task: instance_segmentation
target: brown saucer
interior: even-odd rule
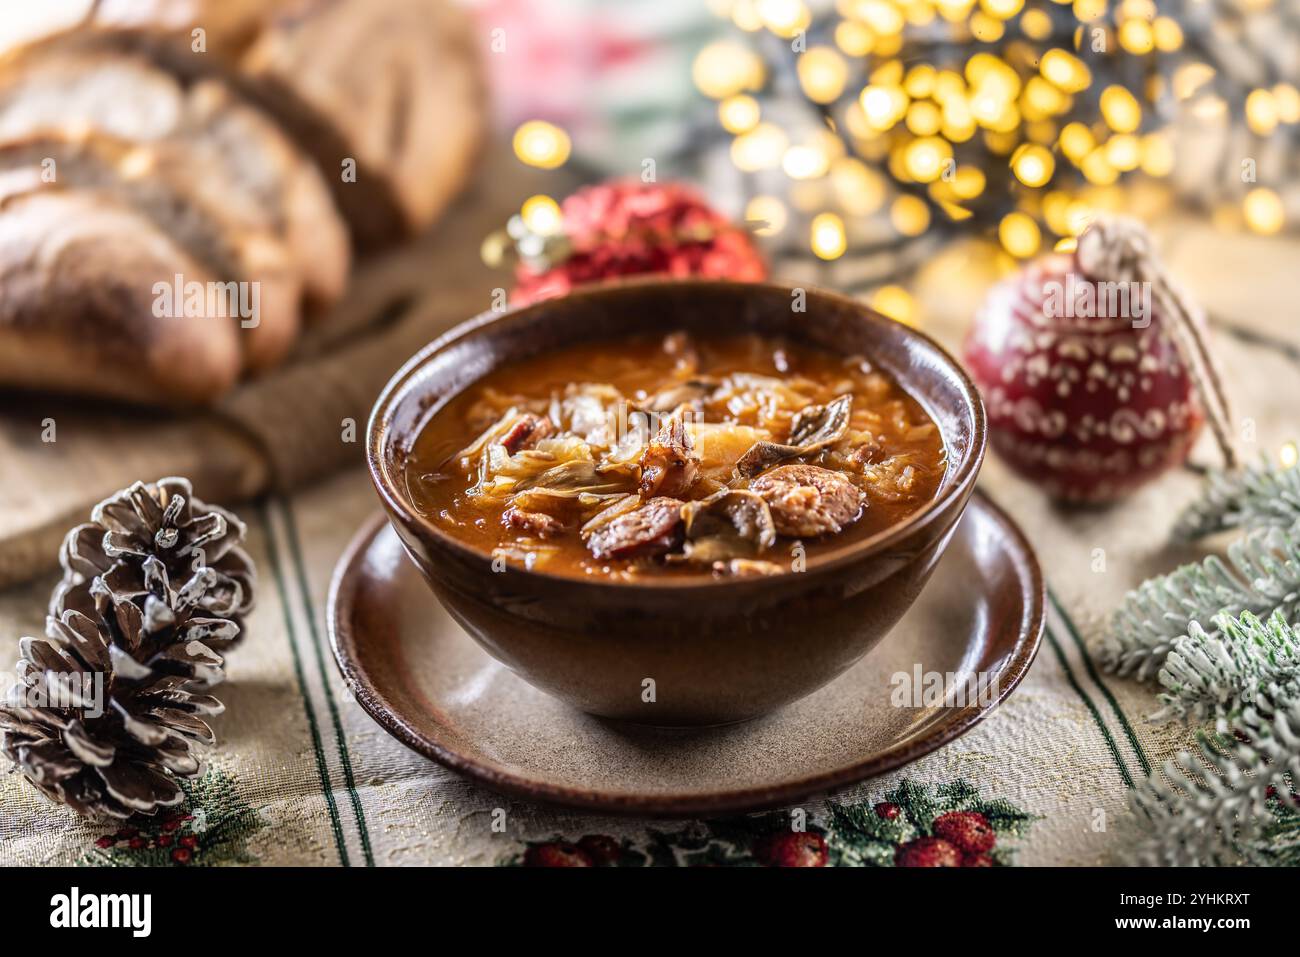
[[[411,748],[494,789],[538,800],[614,813],[679,817],[781,806],[897,768],[953,740],[987,715],[1023,678],[1038,649],[1043,628],[1044,588],[1034,553],[1015,524],[983,495],[975,494],[934,576],[912,608],[874,651],[829,685],[765,718],[716,728],[656,729],[591,718],[527,684],[489,656],[449,618],[405,554],[395,533],[380,515],[365,525],[338,563],[329,598],[330,637],[337,662],[357,701],[390,733]],[[890,678],[900,672],[911,676],[918,664],[923,671],[996,678],[996,693],[960,706],[893,706]]]

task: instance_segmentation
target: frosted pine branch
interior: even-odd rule
[[[1153,718],[1177,717],[1185,721],[1205,721],[1222,717],[1237,720],[1243,712],[1290,690],[1292,698],[1300,701],[1300,642],[1281,614],[1276,612],[1265,623],[1248,611],[1238,619],[1223,615],[1211,622],[1216,634],[1207,633],[1196,621],[1191,623],[1188,636],[1177,640],[1159,673],[1159,682],[1167,690],[1158,697],[1167,707]]]
[[[1144,820],[1143,837],[1131,854],[1137,864],[1173,866],[1228,866],[1242,864],[1271,864],[1284,850],[1268,839],[1281,818],[1295,815],[1295,803],[1286,789],[1289,785],[1282,772],[1270,770],[1249,745],[1240,744],[1223,752],[1207,734],[1198,736],[1198,756],[1184,751],[1164,765],[1165,780],[1153,775],[1132,794],[1131,805]]]
[[[1176,522],[1173,533],[1175,539],[1187,542],[1233,528],[1253,529],[1266,527],[1291,528],[1300,522],[1300,469],[1275,465],[1266,459],[1258,464],[1237,472],[1214,472],[1210,475],[1200,498],[1185,509]]]
[[[1189,635],[1176,641],[1160,674],[1166,713],[1190,722],[1212,719],[1215,731],[1198,733],[1198,754],[1182,753],[1164,765],[1165,781],[1153,775],[1135,792],[1131,804],[1152,826],[1134,854],[1140,863],[1175,865],[1268,864],[1300,854],[1295,827],[1300,809],[1293,790],[1300,781],[1300,640],[1279,613],[1265,623],[1249,613],[1238,619],[1219,617],[1212,634],[1194,623]],[[1274,840],[1283,831],[1293,835],[1286,841]]]
[[[1176,640],[1188,634],[1192,622],[1207,623],[1221,613],[1236,617],[1248,612],[1265,616],[1279,610],[1288,623],[1300,617],[1300,527],[1292,529],[1260,528],[1229,547],[1227,561],[1215,556],[1181,567],[1169,574],[1150,579],[1131,592],[1113,618],[1111,627],[1099,650],[1104,666],[1121,675],[1133,674],[1145,680],[1157,674]]]

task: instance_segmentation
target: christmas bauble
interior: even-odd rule
[[[965,360],[985,399],[992,447],[1021,475],[1062,500],[1106,503],[1125,495],[1185,460],[1206,418],[1196,370],[1179,341],[1205,334],[1203,318],[1181,294],[1173,295],[1162,277],[1154,282],[1141,278],[1158,274],[1127,256],[1085,255],[1085,247],[1094,254],[1103,238],[1084,235],[1078,253],[1056,254],[1038,260],[994,288],[976,318],[966,345]]]
[[[512,305],[562,295],[578,285],[624,276],[659,274],[677,277],[697,276],[758,282],[767,276],[767,267],[748,232],[708,205],[692,190],[680,184],[625,181],[593,185],[577,191],[562,203],[561,242],[546,241],[544,255],[518,264]]]

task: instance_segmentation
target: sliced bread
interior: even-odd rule
[[[205,284],[216,279],[152,221],[99,190],[65,190],[42,182],[38,170],[13,170],[0,177],[0,323],[0,386],[61,392],[155,404],[181,405],[210,402],[229,389],[239,374],[241,362],[237,320],[169,318],[157,315],[161,286],[180,274]]]
[[[105,135],[87,134],[73,139],[48,134],[0,145],[0,168],[40,167],[50,181],[73,188],[97,190],[140,212],[180,245],[204,268],[204,273],[220,281],[257,284],[243,289],[247,306],[256,305],[256,314],[247,314],[240,339],[244,349],[246,369],[256,372],[278,363],[293,344],[299,328],[300,281],[283,242],[268,230],[252,228],[221,205],[221,195],[211,190],[217,176],[208,157],[172,140],[137,146]]]

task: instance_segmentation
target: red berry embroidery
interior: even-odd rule
[[[755,856],[767,866],[778,867],[823,867],[827,864],[828,850],[825,840],[820,834],[805,832],[787,832],[773,835],[761,841],[755,848]]]
[[[593,861],[583,849],[576,845],[562,842],[550,842],[529,847],[524,856],[524,867],[593,867]]]
[[[955,811],[942,814],[934,820],[932,827],[934,834],[954,845],[966,854],[977,855],[989,851],[996,844],[996,834],[986,818],[981,813],[970,811]]]
[[[895,855],[895,865],[901,867],[962,867],[962,853],[956,846],[941,838],[933,837],[922,837],[909,842],[899,847]]]
[[[617,864],[622,854],[622,849],[620,845],[614,838],[604,835],[586,835],[577,842],[578,847],[587,855],[594,864],[608,866]]]

